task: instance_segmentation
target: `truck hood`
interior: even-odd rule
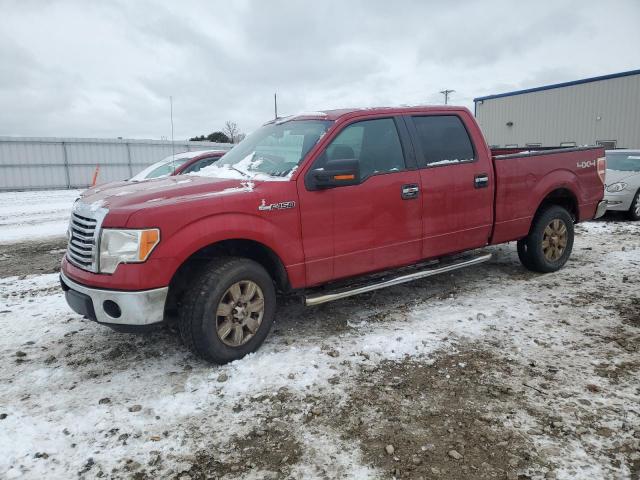
[[[607,169],[605,178],[607,187],[608,186],[618,182],[624,181],[634,186],[636,185],[640,185],[640,172],[622,171]]]
[[[146,207],[160,205],[166,201],[174,202],[204,196],[214,196],[253,191],[257,182],[194,176],[175,176],[134,183],[130,182],[115,182],[89,189],[81,194],[80,201],[95,209],[102,208],[134,211]]]

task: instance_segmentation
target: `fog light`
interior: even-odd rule
[[[117,303],[114,303],[116,302],[109,300],[107,300],[103,302],[103,308],[104,310],[107,314],[108,315],[113,318],[119,318],[121,315],[121,310]]]

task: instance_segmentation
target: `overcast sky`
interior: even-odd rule
[[[99,2],[63,0],[0,0],[0,135],[157,138],[170,136],[169,95],[174,97],[175,139],[221,130],[226,120],[234,120],[246,133],[273,117],[273,93],[277,90],[281,115],[328,108],[443,103],[440,89],[455,89],[450,103],[473,107],[473,97],[640,68],[640,1],[566,1],[562,0],[527,2],[503,1],[369,1],[177,1],[107,0]]]

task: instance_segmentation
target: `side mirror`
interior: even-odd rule
[[[311,170],[307,178],[306,184],[309,190],[316,190],[332,188],[344,186],[356,185],[360,183],[360,176],[359,161],[356,159],[338,159],[327,161],[324,167]]]

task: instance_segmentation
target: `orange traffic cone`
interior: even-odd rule
[[[96,168],[93,177],[91,186],[94,187],[96,184],[99,172],[99,165],[96,165]]]

